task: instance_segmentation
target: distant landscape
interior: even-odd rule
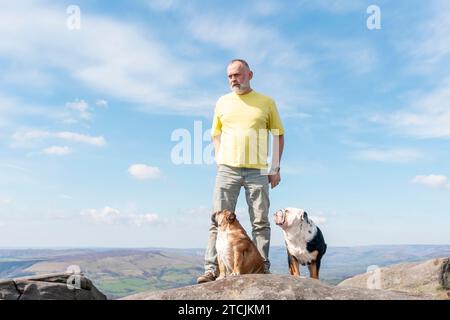
[[[0,279],[13,278],[32,275],[67,271],[68,266],[75,265],[80,267],[82,272],[93,281],[95,285],[111,299],[127,296],[135,293],[173,288],[194,284],[197,276],[203,272],[203,249],[169,249],[165,248],[123,249],[82,248],[80,249],[0,249]],[[450,257],[450,245],[396,245],[388,246],[377,246],[345,247],[329,247],[327,252],[322,261],[321,280],[330,284],[336,284],[349,277],[366,272],[368,267],[372,265],[384,266],[399,263],[418,261],[439,257]],[[272,274],[287,274],[287,264],[286,249],[282,247],[271,247]],[[307,268],[302,268],[303,275],[307,275]]]

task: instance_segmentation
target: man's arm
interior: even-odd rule
[[[212,137],[214,148],[214,156],[217,164],[217,158],[219,151],[220,145],[221,135],[217,135],[213,137]]]
[[[268,178],[272,188],[275,188],[279,183],[281,179],[280,171],[280,167],[281,159],[284,148],[284,135],[274,135],[273,138],[272,159],[271,172],[269,172],[269,174]]]
[[[272,166],[270,167],[275,168],[280,167],[281,159],[284,148],[284,135],[279,135],[277,136],[273,136],[273,149],[272,147],[273,152],[272,161]]]

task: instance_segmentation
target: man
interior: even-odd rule
[[[265,262],[265,272],[270,274],[269,248],[270,244],[269,199],[269,182],[273,189],[280,183],[280,161],[284,146],[284,130],[275,104],[272,99],[252,90],[250,84],[253,74],[245,60],[235,59],[230,62],[227,68],[228,81],[232,92],[219,98],[216,104],[212,128],[212,136],[217,166],[217,173],[213,200],[215,212],[227,209],[234,213],[241,187],[244,186],[252,228],[253,239]],[[197,279],[198,283],[213,281],[217,278],[217,255],[216,251],[217,225],[212,218],[209,234],[208,246],[205,255],[205,273]],[[269,130],[273,136],[273,152],[271,169],[267,172],[268,142],[268,136]]]

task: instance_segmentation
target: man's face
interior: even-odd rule
[[[227,71],[228,79],[231,90],[238,94],[242,94],[246,93],[250,91],[250,81],[252,78],[253,74],[242,62],[236,61],[238,62],[234,62],[228,66]]]

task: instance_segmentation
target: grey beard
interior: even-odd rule
[[[238,94],[241,94],[245,92],[250,86],[245,84],[240,84],[237,86],[233,86],[232,85],[231,90],[234,92]]]

